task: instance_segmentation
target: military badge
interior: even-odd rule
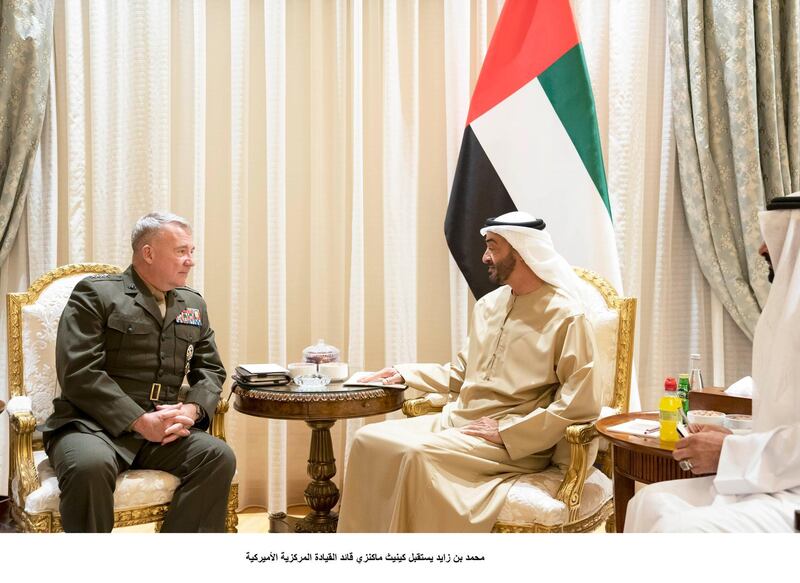
[[[185,375],[187,375],[190,369],[190,363],[193,356],[194,350],[193,345],[189,344],[186,353]]]
[[[202,326],[202,320],[200,310],[195,308],[188,308],[181,311],[176,318],[176,323],[181,324],[186,324],[194,326]]]
[[[122,279],[120,275],[116,274],[106,274],[101,273],[99,274],[92,274],[86,277],[89,279],[96,280],[108,280],[117,281]]]

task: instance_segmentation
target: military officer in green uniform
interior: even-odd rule
[[[109,532],[113,526],[113,499],[117,475],[128,469],[155,469],[169,472],[180,479],[162,527],[163,532],[224,532],[228,493],[235,468],[235,456],[227,444],[205,432],[218,402],[226,372],[219,357],[203,297],[184,284],[194,263],[191,228],[185,220],[173,214],[152,213],[138,220],[131,237],[133,252],[132,265],[121,275],[91,276],[77,283],[59,322],[55,363],[62,392],[44,426],[44,442],[61,490],[60,511],[65,532]]]

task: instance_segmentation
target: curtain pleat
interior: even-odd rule
[[[417,361],[416,339],[417,332],[417,213],[419,158],[419,55],[418,50],[419,0],[387,0],[383,5],[383,93],[384,105],[383,128],[383,181],[382,185],[383,207],[382,219],[383,225],[384,283],[385,361],[390,364]]]
[[[287,150],[286,117],[287,98],[286,39],[287,6],[284,0],[266,3],[265,11],[266,103],[266,115],[267,214],[266,218],[267,238],[267,283],[266,288],[268,299],[268,345],[267,358],[269,362],[286,363],[287,306],[286,213],[286,154]],[[268,507],[271,512],[286,511],[287,421],[270,420],[268,439],[268,467],[263,469],[268,471]],[[306,225],[297,225],[303,230]]]
[[[171,68],[171,82],[170,89],[171,103],[170,126],[171,154],[170,181],[171,211],[189,219],[193,226],[193,237],[196,248],[195,255],[196,264],[190,275],[191,286],[203,293],[206,266],[205,231],[205,204],[206,198],[205,175],[206,145],[206,45],[205,2],[201,0],[182,0],[172,3]]]
[[[349,130],[351,147],[350,180],[351,189],[350,206],[350,252],[348,290],[348,338],[347,353],[351,372],[364,370],[366,360],[365,355],[365,247],[364,223],[366,219],[364,201],[364,138],[363,93],[364,89],[363,70],[364,57],[363,34],[363,0],[353,0],[349,28],[350,63],[351,67],[350,80],[350,119]],[[365,424],[362,418],[346,420],[344,440],[344,452],[340,471],[342,476],[346,470],[351,444],[356,431]],[[346,15],[346,5],[344,0],[338,0],[337,13]]]
[[[48,99],[36,158],[31,181],[31,192],[27,201],[27,239],[33,252],[28,256],[28,271],[34,279],[57,265],[58,201],[58,150],[55,99]],[[55,61],[51,58],[49,74],[50,91],[55,92],[56,88],[55,69]]]
[[[65,0],[63,6],[63,19],[58,18],[60,10],[56,9],[56,22],[63,24],[63,50],[65,67],[59,76],[57,92],[64,96],[61,116],[65,121],[66,160],[62,171],[66,176],[65,191],[60,197],[66,198],[67,227],[65,231],[69,232],[67,263],[83,262],[89,253],[92,218],[90,201],[91,159],[92,143],[87,134],[87,87],[88,65],[85,52],[87,41],[84,32],[84,18],[89,8],[80,0]],[[56,45],[57,57],[59,45]]]
[[[451,190],[467,116],[471,89],[470,35],[472,31],[470,5],[460,0],[444,0],[444,63],[445,85],[444,98],[446,121],[446,170],[447,182],[446,189],[449,197]],[[468,334],[468,300],[469,294],[467,284],[451,256],[449,262],[451,360],[455,358]]]

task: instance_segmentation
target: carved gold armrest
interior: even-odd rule
[[[582,495],[587,473],[587,464],[591,442],[599,436],[594,423],[581,423],[568,426],[565,433],[566,440],[570,445],[570,463],[563,481],[555,497],[567,506],[570,522],[577,520]]]
[[[230,395],[228,398],[219,400],[211,423],[210,430],[212,435],[226,442],[225,431],[225,422],[224,417],[229,408],[229,403]]]
[[[12,479],[16,477],[18,481],[19,506],[24,508],[25,500],[29,494],[40,487],[40,480],[34,463],[32,441],[32,436],[36,426],[36,418],[28,411],[9,412],[10,424],[10,446],[11,454],[10,467]]]
[[[415,417],[431,413],[442,411],[443,407],[442,405],[435,405],[429,401],[426,397],[422,397],[418,398],[405,400],[402,406],[402,412],[408,417]]]
[[[612,478],[613,468],[610,444],[605,439],[601,437],[601,448],[603,447],[603,443],[605,440],[605,448],[603,449],[599,449],[595,462],[595,466],[599,468],[607,477]],[[624,412],[621,408],[613,408],[603,415],[605,417],[626,412],[627,412],[627,408]]]

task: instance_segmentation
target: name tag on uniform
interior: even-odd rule
[[[181,324],[186,324],[194,326],[202,326],[202,322],[200,310],[195,308],[188,308],[183,310],[182,310],[176,318],[176,323]]]

